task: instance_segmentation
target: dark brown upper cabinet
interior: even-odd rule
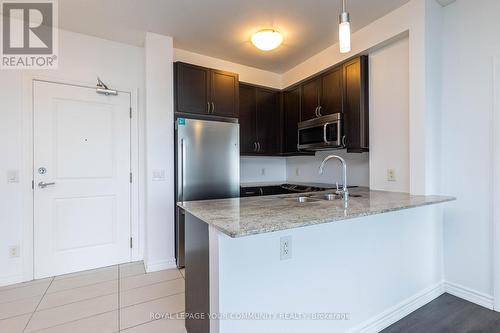
[[[280,145],[281,147],[281,124],[280,95],[280,91],[261,88],[257,88],[257,114],[256,112],[257,120],[256,125],[257,133],[258,153],[270,155],[281,153]]]
[[[238,74],[212,69],[180,62],[176,62],[174,66],[175,80],[175,110],[180,113],[237,118],[239,109],[239,79]]]
[[[240,152],[244,155],[278,155],[281,151],[281,119],[280,96],[280,91],[247,84],[240,84],[240,115],[239,119],[240,127]]]
[[[299,152],[297,146],[298,140],[298,123],[300,120],[300,87],[297,87],[284,91],[283,96],[283,115],[284,121],[283,132],[284,134],[283,153],[288,154]]]
[[[343,79],[342,66],[339,66],[328,71],[301,84],[301,121],[309,120],[321,116],[342,112],[342,100],[343,96],[342,79]]]
[[[257,103],[256,88],[245,84],[240,84],[239,89],[240,94],[239,98],[240,104],[239,122],[240,126],[240,152],[244,154],[255,153],[257,149],[257,132],[256,128],[257,116],[256,117],[257,109]]]
[[[319,91],[321,82],[319,78],[315,78],[302,84],[301,87],[300,121],[309,120],[318,117],[317,111],[319,104]]]
[[[319,115],[323,116],[342,112],[343,100],[343,88],[342,90],[343,74],[342,67],[340,66],[329,71],[321,76],[321,87],[320,102],[318,112]]]
[[[344,120],[344,126],[345,144],[348,152],[359,153],[369,151],[369,113],[368,62],[368,56],[362,56],[351,60],[343,64],[344,98],[343,112]]]

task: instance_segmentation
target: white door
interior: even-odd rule
[[[116,264],[130,261],[131,256],[130,241],[131,230],[130,197],[130,94],[120,92],[116,97],[97,94],[94,88],[35,81],[33,85],[34,153],[34,266],[35,278],[41,278]]]

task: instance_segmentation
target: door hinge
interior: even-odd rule
[[[129,111],[129,118],[132,119],[132,109],[130,106]]]
[[[129,174],[130,179],[129,180],[131,184],[132,182],[132,178],[133,180],[132,175],[132,173]]]
[[[130,237],[130,247],[132,250],[133,246],[133,239],[134,238]]]

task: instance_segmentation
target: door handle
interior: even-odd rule
[[[180,166],[179,170],[180,174],[179,195],[179,199],[180,201],[184,201],[184,177],[185,157],[185,144],[184,139],[181,139],[180,150],[180,155],[181,153],[180,160]]]
[[[212,114],[214,114],[215,110],[215,106],[214,102],[211,102],[212,108]]]
[[[317,110],[318,116],[321,117],[322,116],[321,112],[321,108],[323,107],[319,106]]]
[[[261,147],[260,142],[257,142],[258,148],[258,152],[262,151],[261,150]]]
[[[210,102],[207,101],[207,113],[211,114],[209,113],[211,113],[210,106]]]
[[[318,114],[318,107],[316,107],[315,110],[315,116],[318,117],[319,117]]]
[[[38,183],[38,186],[43,189],[44,188],[48,186],[51,186],[57,184],[54,182],[46,183],[42,181]]]

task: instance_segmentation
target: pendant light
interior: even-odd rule
[[[339,17],[339,44],[341,53],[347,53],[351,51],[351,42],[350,19],[349,14],[346,10],[346,0],[342,0],[342,11]]]

